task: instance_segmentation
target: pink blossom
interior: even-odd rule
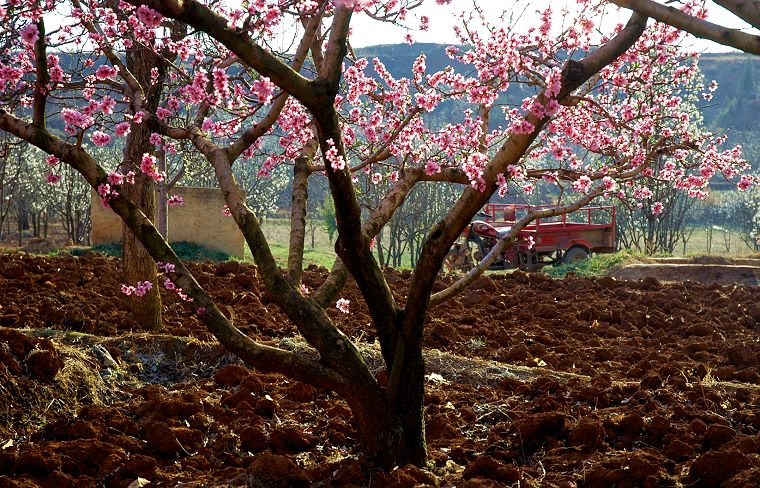
[[[153,284],[149,281],[145,281],[141,282],[138,282],[135,288],[134,295],[141,297],[147,293],[153,288]]]
[[[587,193],[590,191],[592,182],[590,178],[586,175],[581,175],[577,180],[573,182],[573,188],[576,192],[583,193]]]
[[[49,166],[53,166],[57,165],[60,161],[61,160],[57,157],[53,155],[49,155],[46,159],[46,164]]]
[[[131,131],[131,126],[130,122],[125,122],[118,123],[115,127],[115,132],[118,136],[123,137],[127,136]]]
[[[154,181],[159,182],[163,182],[166,176],[164,172],[158,172],[156,164],[156,158],[148,153],[144,153],[142,157],[140,167],[142,172],[147,175],[151,177]]]
[[[167,200],[167,204],[170,206],[180,206],[184,205],[185,202],[183,197],[179,195],[173,195]]]
[[[522,120],[513,124],[510,128],[512,133],[517,134],[531,134],[535,130],[535,126],[530,122],[526,120]]]
[[[93,117],[84,114],[77,110],[68,108],[61,109],[61,115],[63,119],[66,124],[84,129],[90,126],[94,123]]]
[[[436,163],[433,161],[427,161],[425,164],[424,170],[426,175],[432,175],[440,172],[440,166]]]
[[[34,45],[38,41],[39,37],[39,30],[36,24],[31,23],[23,27],[20,32],[22,41],[29,46]]]
[[[310,294],[310,290],[305,284],[301,284],[299,289],[301,294],[305,296],[309,294]]]
[[[160,120],[164,120],[172,115],[171,111],[167,109],[162,107],[158,107],[156,110],[156,115]]]
[[[176,286],[169,278],[166,278],[163,283],[164,288],[168,290],[173,290],[177,287]]]
[[[90,137],[92,142],[97,146],[101,147],[105,146],[111,142],[112,138],[110,135],[105,133],[101,131],[94,131]]]
[[[108,178],[109,184],[114,185],[122,185],[124,182],[124,175],[118,172],[111,172],[108,174]]]
[[[155,28],[159,26],[163,18],[161,14],[154,10],[142,4],[136,11],[137,17],[144,25],[150,29]]]
[[[743,175],[740,179],[740,180],[737,184],[737,188],[741,191],[745,191],[747,190],[752,186],[753,182],[751,178],[749,176]]]
[[[118,68],[107,65],[100,65],[96,70],[95,75],[96,79],[102,81],[115,78],[118,74]]]
[[[602,181],[605,191],[614,191],[617,185],[617,184],[614,179],[608,176],[605,176],[602,180]]]
[[[55,174],[51,171],[47,176],[47,182],[50,184],[57,184],[60,182],[61,178],[60,176]]]
[[[228,216],[228,217],[233,215],[232,214],[231,210],[227,204],[225,204],[222,210],[223,215]]]
[[[350,313],[349,307],[350,303],[350,300],[343,298],[341,298],[337,300],[336,304],[336,308],[342,312],[346,314]]]
[[[198,315],[202,315],[205,314],[206,310],[206,308],[204,307],[198,307],[196,310],[196,314]]]
[[[664,210],[664,206],[662,202],[655,202],[653,206],[652,207],[652,213],[656,215],[662,214],[663,210]]]
[[[176,292],[178,297],[182,300],[189,303],[193,302],[193,298],[188,296],[189,295],[185,294],[181,288],[176,288]]]
[[[166,273],[173,273],[176,269],[174,264],[172,263],[167,263],[160,262],[156,263],[156,265],[159,269]]]
[[[257,96],[259,103],[268,104],[271,100],[272,94],[277,86],[267,77],[261,77],[254,81],[251,86],[252,92]]]

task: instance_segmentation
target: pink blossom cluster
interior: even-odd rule
[[[170,206],[180,206],[184,205],[185,202],[183,197],[179,195],[173,195],[167,199],[167,204]]]
[[[112,136],[99,130],[93,132],[90,136],[92,142],[97,146],[102,147],[107,145],[112,141]]]
[[[261,77],[251,83],[251,89],[253,93],[257,98],[259,103],[263,104],[267,104],[271,102],[272,96],[276,86],[269,78],[265,77]]]
[[[83,129],[87,128],[94,124],[94,120],[92,116],[86,115],[75,109],[67,108],[63,108],[61,111],[61,116],[66,124],[68,126],[77,127]]]
[[[21,39],[25,44],[30,45],[34,45],[39,38],[39,30],[36,24],[30,23],[21,29],[20,33]]]
[[[158,171],[157,166],[157,162],[156,157],[148,153],[144,153],[141,159],[140,169],[143,173],[147,175],[152,179],[157,182],[161,182],[165,180],[166,174],[162,171]]]
[[[350,300],[343,298],[341,298],[337,300],[336,304],[336,308],[342,312],[346,314],[350,314]]]
[[[141,281],[143,282],[138,282],[135,286],[123,284],[121,286],[121,292],[127,296],[134,295],[138,297],[142,297],[153,288],[153,284],[149,281]]]
[[[340,122],[340,140],[330,140],[313,162],[334,171],[365,171],[363,181],[383,189],[414,173],[431,180],[447,170],[467,178],[480,191],[497,187],[499,194],[533,192],[538,185],[550,185],[581,194],[600,193],[607,197],[633,200],[660,210],[643,178],[663,179],[695,198],[705,198],[711,178],[725,177],[745,191],[757,182],[749,175],[739,147],[724,148],[725,140],[698,128],[690,93],[711,95],[718,85],[698,83],[696,55],[677,46],[682,36],[675,28],[653,23],[635,45],[580,89],[564,99],[562,71],[567,59],[580,59],[623,27],[599,23],[607,11],[603,2],[580,1],[572,11],[537,3],[536,23],[513,22],[506,16],[496,18],[463,17],[446,52],[453,65],[430,73],[425,55],[417,56],[408,75],[393,74],[379,59],[346,60],[335,106]],[[180,146],[172,137],[192,142],[196,129],[204,131],[196,137],[224,146],[240,141],[243,133],[264,120],[279,89],[273,81],[251,70],[238,69],[239,61],[220,44],[201,35],[176,36],[165,28],[161,14],[146,6],[135,7],[121,0],[117,5],[83,4],[52,35],[53,42],[82,49],[82,69],[63,70],[57,54],[47,54],[50,84],[40,89],[54,93],[70,82],[82,83],[82,102],[60,110],[68,133],[103,147],[131,133],[132,124],[158,120],[161,129],[149,139],[171,156]],[[258,177],[270,176],[279,165],[290,164],[316,136],[312,116],[295,98],[289,97],[271,129],[241,150],[243,158],[256,159]],[[230,27],[264,45],[300,13],[312,13],[323,4],[316,1],[250,0],[245,6],[213,4]],[[151,69],[150,84],[166,81],[159,108],[149,114],[130,96],[124,73],[102,55],[109,47],[119,52],[138,43],[177,61],[165,73]],[[37,18],[54,7],[46,5],[21,20],[17,44],[0,63],[0,92],[19,97],[21,110],[31,105],[35,64],[31,45],[38,37]],[[333,0],[332,7],[353,9],[424,31],[430,27],[430,18],[410,14],[402,0]],[[505,162],[497,151],[509,142],[531,148],[523,159]],[[154,156],[145,153],[138,166],[155,181],[164,181]],[[113,172],[100,192],[106,204],[127,177]],[[445,100],[463,108],[443,123],[435,116]],[[696,0],[686,0],[681,9],[702,16],[704,9]],[[93,34],[82,23],[95,21],[100,28]],[[510,104],[512,92],[521,93],[522,102]],[[333,15],[328,1],[325,20]],[[174,124],[180,136],[169,136]]]
[[[136,13],[137,17],[147,28],[152,29],[159,27],[163,18],[161,14],[150,8],[144,5],[142,5],[137,8]]]
[[[98,67],[95,72],[95,76],[97,80],[102,81],[115,79],[118,74],[118,68],[107,65],[104,64]]]
[[[133,171],[129,171],[125,176],[119,172],[110,172],[108,175],[108,181],[110,185],[134,184],[136,175]]]

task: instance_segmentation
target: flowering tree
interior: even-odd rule
[[[63,2],[18,1],[2,17],[17,20],[18,39],[9,37],[0,68],[2,88],[8,100],[0,116],[0,128],[27,141],[81,173],[109,207],[120,216],[158,264],[164,285],[178,294],[226,347],[252,366],[282,374],[341,394],[353,410],[365,450],[379,467],[425,462],[423,329],[429,309],[467,286],[487,265],[488,259],[450,288],[432,295],[433,286],[447,251],[473,217],[495,192],[531,192],[537,184],[556,185],[560,195],[554,208],[531,212],[518,222],[500,246],[535,218],[572,211],[599,197],[641,200],[652,195],[638,180],[655,172],[693,196],[700,196],[713,174],[736,178],[743,165],[736,150],[721,151],[711,135],[692,132],[676,91],[642,98],[657,82],[680,87],[694,75],[694,57],[677,49],[678,31],[663,25],[646,26],[646,18],[635,13],[626,25],[600,26],[604,5],[579,1],[579,12],[541,10],[536,28],[511,24],[509,13],[487,20],[475,8],[457,33],[462,48],[448,48],[449,56],[467,67],[467,75],[450,68],[428,74],[424,56],[418,57],[408,78],[394,78],[379,60],[354,59],[347,55],[351,18],[364,14],[380,23],[410,23],[417,0],[254,0],[241,8],[184,0],[74,1],[71,14],[56,31],[46,34],[45,23]],[[180,143],[191,146],[211,165],[228,204],[226,208],[245,236],[262,279],[277,304],[319,355],[319,360],[258,343],[233,326],[125,191],[138,175],[158,182],[164,179],[153,150],[140,154],[129,168],[94,160],[86,144],[109,145],[135,130],[150,131],[150,143],[171,155]],[[405,297],[394,297],[371,251],[372,241],[417,183],[424,182],[461,183],[461,193],[442,219],[429,229]],[[260,225],[234,175],[233,167],[241,158],[260,161],[259,177],[264,178],[277,166],[288,165],[293,173],[290,246],[287,270],[278,269]],[[327,177],[336,212],[338,260],[325,283],[310,292],[301,283],[309,179]],[[353,343],[335,325],[324,310],[331,305],[349,313],[351,304],[338,294],[349,272],[353,276],[368,306],[387,370],[386,382],[374,377]],[[363,170],[374,183],[387,182],[387,191],[363,220],[353,176]],[[119,54],[136,46],[151,53],[162,65],[146,79],[136,76]],[[77,62],[89,65],[81,78],[71,75],[55,50],[76,42],[85,34],[89,48]],[[424,116],[449,99],[465,102],[469,107],[444,126],[431,126]],[[278,53],[267,42],[281,31],[296,33],[295,49]],[[516,87],[533,94],[515,106],[503,105],[503,95]],[[143,295],[153,287],[151,280],[123,286],[125,293]],[[47,122],[63,118],[65,134],[54,134]],[[667,81],[657,77],[664,65],[677,67]],[[164,69],[166,80],[159,93],[151,89]],[[742,175],[740,185],[749,186],[753,181]],[[419,27],[426,28],[429,19],[420,16]]]

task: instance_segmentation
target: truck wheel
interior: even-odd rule
[[[563,255],[562,260],[562,264],[569,264],[584,260],[589,257],[589,253],[587,249],[583,247],[579,246],[574,246],[567,250]]]

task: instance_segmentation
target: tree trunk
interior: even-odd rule
[[[427,459],[424,416],[424,379],[425,369],[421,346],[417,348],[407,345],[404,354],[404,363],[399,379],[394,407],[402,429],[402,435],[398,455],[398,463],[402,466],[409,463],[419,466],[424,466]]]
[[[163,181],[158,184],[158,197],[157,201],[156,226],[159,232],[167,242],[169,241],[168,232],[168,192],[169,190],[167,181]],[[160,172],[166,172],[166,154],[163,148],[157,152],[157,167]]]
[[[131,284],[144,281],[153,282],[153,289],[142,297],[128,296],[132,316],[142,328],[153,331],[160,330],[162,325],[161,316],[161,305],[156,266],[148,252],[127,227],[123,224],[123,267],[125,280]],[[127,138],[124,153],[125,170],[132,170],[138,173],[134,185],[124,185],[126,196],[132,200],[149,219],[154,220],[156,216],[156,194],[153,180],[139,171],[140,162],[144,153],[151,153],[154,148],[149,142],[150,130],[145,122],[138,124],[132,124],[131,131]],[[160,58],[146,49],[137,47],[127,51],[127,67],[146,90],[143,108],[153,113],[157,108],[165,74]],[[158,66],[160,75],[157,83],[151,84],[150,70]]]
[[[143,329],[154,331],[160,330],[162,325],[161,314],[161,302],[159,292],[159,284],[157,278],[157,269],[154,262],[149,253],[129,229],[123,224],[123,271],[126,282],[133,285],[138,282],[149,281],[153,283],[153,289],[140,298],[134,295],[127,297],[132,317]],[[141,210],[150,219],[155,218],[156,198],[152,182],[148,176],[142,174],[136,178],[134,185],[125,185],[126,194]],[[130,145],[128,140],[126,152],[131,152],[137,145]]]
[[[421,347],[412,347],[408,346],[397,352],[403,356],[403,363],[399,365],[397,370],[389,373],[389,382],[386,392],[387,397],[384,405],[365,405],[363,409],[352,408],[354,415],[357,420],[363,444],[375,466],[388,471],[396,466],[411,464],[418,466],[425,466],[427,457],[424,416],[424,378],[425,370]]]

